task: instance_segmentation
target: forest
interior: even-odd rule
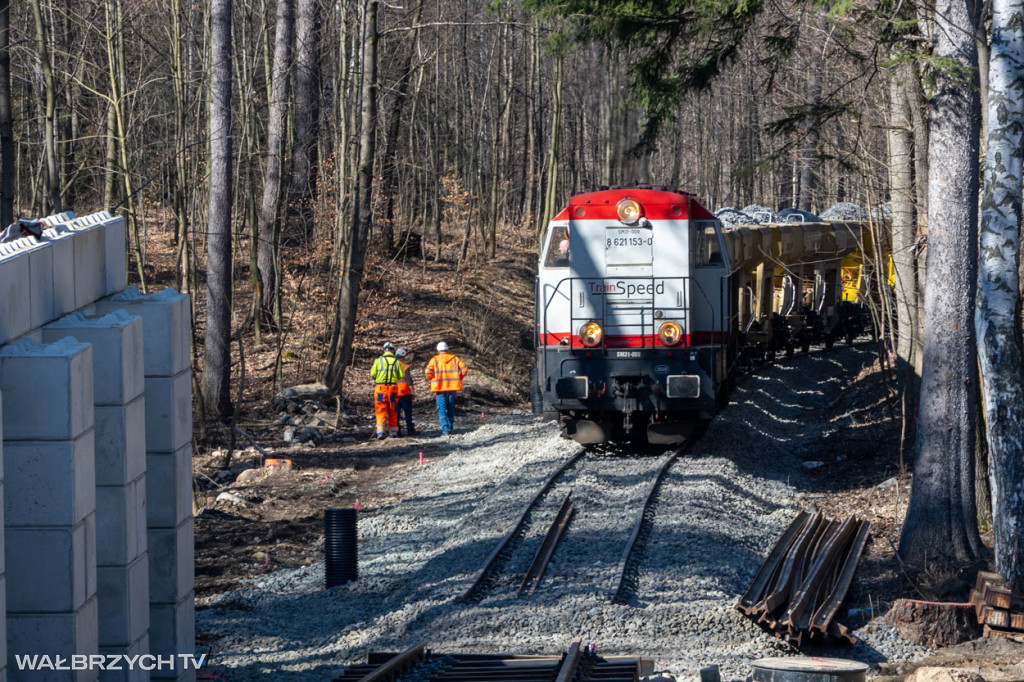
[[[711,209],[752,204],[820,211],[839,201],[887,207],[898,293],[890,345],[905,410],[904,449],[917,474],[901,548],[907,560],[970,562],[980,553],[974,488],[991,484],[998,569],[1019,589],[1024,582],[1024,457],[1020,443],[1022,392],[1019,289],[1024,34],[1021,2],[801,2],[518,0],[413,0],[404,4],[375,0],[34,0],[0,5],[0,220],[106,208],[128,220],[129,281],[143,290],[170,285],[192,294],[197,411],[211,420],[230,419],[245,388],[246,354],[263,351],[278,388],[286,339],[301,325],[304,363],[340,394],[350,364],[368,268],[386,272],[389,262],[449,263],[455,282],[510,251],[534,250],[538,231],[572,194],[599,186],[647,182],[691,190]]]

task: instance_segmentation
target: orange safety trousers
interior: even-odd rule
[[[398,433],[397,402],[397,387],[392,384],[377,384],[375,390],[374,408],[376,420],[376,435],[385,434],[385,427],[390,436],[397,437]]]

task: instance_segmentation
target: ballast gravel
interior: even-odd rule
[[[523,414],[507,416],[452,437],[450,455],[404,471],[388,483],[388,494],[401,493],[402,502],[365,513],[359,520],[359,581],[325,591],[323,562],[295,570],[279,571],[223,595],[197,614],[197,626],[221,675],[230,680],[256,680],[272,673],[277,680],[328,680],[332,671],[365,660],[367,652],[400,650],[423,639],[438,652],[558,653],[577,638],[594,643],[598,653],[646,656],[678,679],[697,679],[699,668],[718,663],[725,679],[744,679],[756,658],[797,653],[785,643],[765,633],[733,608],[775,540],[800,508],[797,496],[803,470],[795,453],[820,437],[820,426],[808,427],[800,415],[828,406],[851,375],[872,360],[869,352],[840,348],[767,368],[743,381],[732,402],[665,477],[654,510],[653,525],[639,558],[635,589],[626,604],[612,604],[622,552],[662,455],[588,454],[563,475],[530,516],[524,532],[476,601],[458,602],[478,570],[541,484],[579,447],[559,437],[555,424]],[[825,652],[871,663],[920,657],[928,651],[909,643],[882,623],[862,627],[858,645]],[[570,491],[577,510],[537,590],[518,595],[520,582],[560,503]]]

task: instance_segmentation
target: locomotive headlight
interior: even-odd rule
[[[682,337],[682,331],[679,325],[673,322],[664,322],[659,326],[658,335],[663,344],[670,346],[678,345]]]
[[[617,203],[617,214],[621,222],[632,225],[637,223],[641,216],[641,206],[637,201],[631,198],[624,198]]]
[[[603,331],[597,322],[588,322],[581,327],[579,334],[581,343],[587,347],[592,347],[597,346],[601,342],[603,335]]]

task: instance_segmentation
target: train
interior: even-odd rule
[[[608,187],[570,197],[568,205],[550,220],[541,239],[535,288],[535,334],[536,364],[531,373],[533,409],[559,418],[563,435],[585,445],[632,439],[657,444],[680,443],[725,406],[742,368],[821,343],[830,348],[838,339],[849,343],[872,328],[869,299],[878,275],[879,230],[866,221],[789,222],[726,226],[692,194],[665,186]]]

